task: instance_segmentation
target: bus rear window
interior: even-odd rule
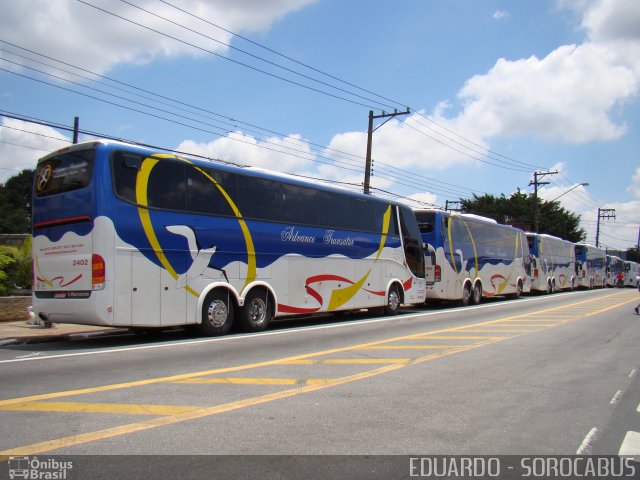
[[[434,231],[435,227],[435,220],[436,216],[435,212],[430,212],[416,211],[415,214],[418,224],[421,233],[430,233]]]
[[[43,161],[39,163],[35,177],[35,192],[37,197],[41,197],[69,191],[85,187],[91,182],[95,152],[94,148],[93,149],[81,150],[69,151]]]

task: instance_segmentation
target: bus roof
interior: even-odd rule
[[[320,181],[316,182],[293,175],[257,167],[234,165],[211,159],[174,151],[168,149],[141,144],[129,143],[111,139],[96,139],[68,146],[54,151],[40,158],[39,163],[64,152],[92,148],[96,148],[101,145],[108,147],[119,147],[140,152],[155,153],[164,152],[207,166],[214,165],[222,170],[240,172],[286,183],[313,188],[320,190],[333,191],[337,190],[348,195],[395,205],[407,205],[398,201],[366,194],[348,189],[343,186],[333,184],[328,181]]]

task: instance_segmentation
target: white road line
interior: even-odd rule
[[[312,327],[304,326],[295,328],[257,333],[243,334],[187,341],[181,340],[141,346],[113,348],[106,350],[99,350],[47,356],[42,357],[16,358],[8,360],[0,360],[0,364],[45,360],[94,355],[116,353],[128,351],[155,349],[206,343],[223,342],[229,342],[238,340],[257,339],[265,336],[291,334],[310,331],[338,328],[349,328],[355,326],[402,320],[439,315],[448,315],[480,309],[496,308],[500,309],[507,308],[515,303],[546,302],[546,297],[533,297],[531,298],[522,298],[514,301],[484,304],[474,306],[460,307],[443,310],[432,311],[377,318],[368,320],[356,320]],[[578,295],[590,292],[563,292],[565,293],[554,294],[554,298],[559,298],[568,295]]]
[[[576,453],[578,455],[590,455],[593,442],[594,442],[599,432],[597,428],[593,427],[588,433],[579,447]]]
[[[42,352],[34,352],[29,354],[16,357],[18,359],[30,358],[33,357],[38,356],[42,354]]]
[[[633,368],[629,374],[629,378],[633,378],[635,375],[637,370],[634,367],[634,370]]]
[[[623,393],[621,390],[618,390],[613,397],[610,402],[610,405],[614,405],[618,403]]]
[[[640,456],[640,433],[632,431],[628,431],[626,434],[619,451],[617,455],[624,456]]]

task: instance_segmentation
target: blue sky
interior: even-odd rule
[[[590,242],[594,242],[597,208],[616,208],[616,219],[602,222],[600,242],[610,247],[626,249],[637,244],[640,219],[640,3],[635,0],[533,0],[511,1],[469,0],[405,0],[401,2],[352,0],[20,0],[0,0],[0,110],[11,115],[34,118],[70,126],[77,115],[82,129],[244,164],[346,183],[356,190],[363,180],[368,114],[410,107],[413,113],[392,120],[374,132],[372,185],[377,195],[387,192],[436,205],[476,194],[508,195],[518,189],[529,192],[534,171],[558,171],[539,192],[547,201],[558,197],[565,207],[581,215]],[[33,167],[38,157],[69,142],[70,133],[3,117],[0,121],[0,182],[23,168]]]

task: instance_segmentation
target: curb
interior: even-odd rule
[[[106,336],[112,334],[119,334],[128,333],[129,329],[115,329],[111,330],[99,330],[91,332],[84,332],[66,333],[46,335],[19,336],[12,338],[0,339],[0,347],[4,346],[45,343],[63,340],[76,340],[102,336]]]

